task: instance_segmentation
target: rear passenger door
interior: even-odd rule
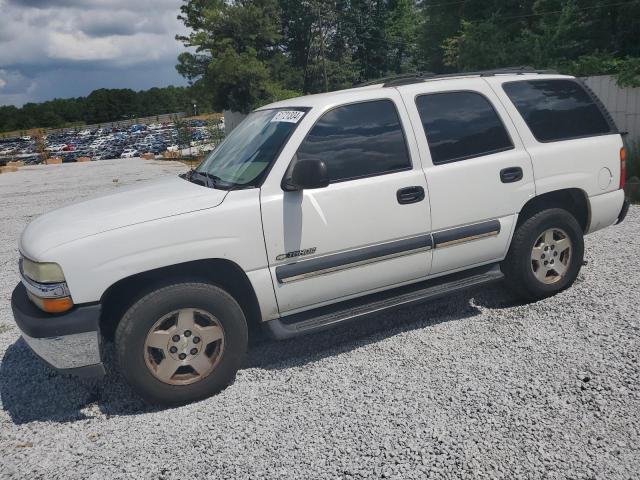
[[[434,249],[431,275],[504,259],[519,210],[535,193],[534,181],[531,160],[503,106],[487,83],[481,77],[427,82],[399,87],[414,126],[430,195]]]
[[[429,233],[429,206],[425,178],[420,165],[414,136],[399,94],[393,88],[382,93],[366,91],[352,92],[348,95],[336,94],[336,103],[321,109],[313,109],[308,113],[284,150],[261,190],[261,203],[264,233],[271,274],[280,312],[286,314],[424,278],[428,275],[431,259],[431,237]],[[294,162],[320,158],[325,162],[331,183],[328,187],[299,191],[283,191],[282,184]]]

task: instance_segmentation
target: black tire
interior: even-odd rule
[[[143,296],[126,311],[116,330],[115,341],[116,362],[122,375],[136,393],[150,404],[171,406],[185,404],[206,398],[219,392],[232,383],[238,370],[241,366],[246,352],[248,338],[247,323],[241,308],[233,297],[219,287],[207,283],[190,282],[174,284],[162,287]],[[184,308],[195,308],[210,312],[218,321],[224,332],[224,348],[213,371],[197,382],[187,385],[173,385],[163,382],[151,373],[145,361],[145,343],[148,333],[158,320],[169,313]]]
[[[507,256],[502,264],[502,270],[505,275],[506,285],[519,296],[528,301],[534,301],[551,296],[571,286],[577,277],[583,263],[584,249],[583,231],[574,217],[566,210],[555,208],[541,211],[527,219],[516,228]],[[571,242],[572,249],[565,275],[555,283],[547,284],[536,278],[532,268],[531,253],[536,241],[547,230],[554,228],[560,229],[566,233]]]

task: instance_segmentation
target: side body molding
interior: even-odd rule
[[[309,278],[388,259],[428,250],[432,248],[442,248],[472,241],[499,234],[501,227],[499,220],[491,220],[455,228],[372,246],[368,246],[360,249],[338,253],[279,266],[276,269],[276,276],[279,283],[287,283]]]
[[[432,233],[435,248],[441,248],[471,241],[490,236],[498,235],[502,226],[498,220],[492,220],[450,229]]]
[[[355,267],[369,263],[385,260],[399,256],[412,254],[421,251],[429,250],[432,246],[431,234],[419,236],[367,247],[356,250],[339,253],[276,267],[276,276],[279,283],[285,283]]]

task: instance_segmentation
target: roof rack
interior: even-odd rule
[[[436,75],[432,72],[414,72],[412,73],[408,73],[388,76],[375,79],[364,82],[356,85],[357,87],[361,87],[380,84],[381,83],[385,84],[389,82],[400,82],[404,80],[411,81],[410,83],[417,81],[421,81],[420,79],[428,77],[432,77]]]
[[[429,72],[419,72],[386,77],[367,82],[358,86],[365,86],[383,83],[383,87],[393,87],[410,84],[423,82],[429,80],[433,80],[460,77],[473,76],[491,76],[503,74],[557,74],[558,72],[554,70],[543,70],[525,66],[511,67],[496,69],[468,72],[441,74],[436,74]]]

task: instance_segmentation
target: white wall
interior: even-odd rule
[[[224,110],[223,114],[225,122],[225,135],[227,135],[248,115],[241,113],[228,110]]]
[[[588,85],[601,100],[613,117],[619,130],[630,132],[626,139],[628,142],[640,142],[640,88],[620,87],[617,85],[615,76],[603,75],[605,76],[595,76],[583,78],[584,82]]]

